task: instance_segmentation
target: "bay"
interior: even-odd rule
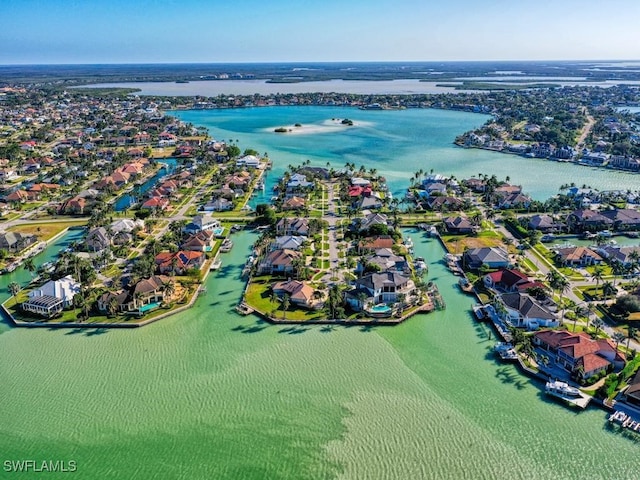
[[[606,413],[593,407],[579,413],[544,397],[541,386],[520,375],[513,366],[498,364],[489,351],[494,339],[469,315],[470,297],[464,296],[442,263],[443,247],[417,232],[405,230],[429,265],[428,278],[438,284],[448,309],[416,317],[394,328],[271,326],[252,316],[242,318],[233,310],[242,293],[241,270],[256,235],[245,231],[234,236],[234,249],[223,257],[223,267],[206,281],[207,294],[201,295],[192,309],[143,328],[128,330],[80,330],[16,329],[3,325],[0,343],[0,450],[3,460],[76,460],[79,478],[182,478],[300,478],[577,479],[632,479],[637,477],[638,442],[605,428]],[[394,191],[400,191],[413,171],[421,167],[460,176],[462,171],[507,174],[541,196],[545,183],[520,171],[533,162],[523,158],[519,168],[505,168],[503,164],[520,158],[452,147],[450,137],[484,121],[484,117],[456,112],[424,111],[374,112],[314,108],[308,109],[249,109],[219,112],[180,112],[181,118],[210,128],[215,138],[240,140],[241,147],[268,151],[274,162],[273,178],[289,164],[309,158],[318,165],[363,161],[387,175]],[[333,117],[347,117],[363,122],[363,127],[308,135],[277,136],[267,129],[285,123],[319,124]],[[601,172],[572,166],[552,173],[548,181],[570,182],[564,173]],[[615,182],[638,178],[625,174]],[[555,166],[551,162],[537,161],[539,166]]]

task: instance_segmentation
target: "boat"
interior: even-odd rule
[[[417,273],[419,274],[423,274],[427,272],[428,268],[427,264],[426,263],[422,257],[416,257],[415,260],[414,265]]]
[[[222,263],[220,259],[217,259],[212,263],[210,267],[210,271],[214,271],[219,269],[221,267],[221,263]]]
[[[244,302],[241,302],[240,304],[236,306],[236,308],[237,312],[243,315],[248,315],[254,312],[254,309],[252,308]]]
[[[488,316],[486,311],[484,305],[474,305],[472,308],[475,316],[478,321],[482,321],[487,320]]]
[[[554,241],[556,237],[552,234],[545,234],[547,235],[543,235],[540,239],[541,242],[545,243],[549,243]]]
[[[236,232],[241,230],[243,229],[243,225],[238,224],[234,224],[231,228],[232,233],[233,232]]]
[[[556,380],[547,382],[545,386],[545,391],[549,394],[561,397],[578,397],[582,395],[579,389],[571,386],[567,383]]]
[[[507,342],[498,342],[494,347],[494,352],[503,360],[518,360],[518,355],[514,348],[512,344]]]
[[[414,245],[412,240],[411,237],[407,237],[404,242],[404,246],[405,245],[407,249],[411,250],[412,249]]]
[[[464,277],[459,279],[458,284],[461,290],[466,293],[473,293],[474,289],[473,283],[469,282],[467,278]]]
[[[220,249],[221,252],[228,252],[232,249],[233,245],[233,243],[229,238],[225,238],[225,239],[222,243]]]

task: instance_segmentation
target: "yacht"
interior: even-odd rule
[[[561,397],[576,397],[581,396],[580,390],[567,384],[567,383],[556,380],[547,382],[545,386],[545,391],[549,394]]]

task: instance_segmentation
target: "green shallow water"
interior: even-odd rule
[[[238,277],[254,236],[245,232],[236,237],[234,250],[223,258],[223,268],[207,281],[208,291],[190,311],[140,329],[128,331],[11,329],[0,335],[0,383],[2,387],[0,445],[3,459],[76,459],[79,478],[348,478],[539,478],[636,478],[638,444],[604,429],[605,413],[595,409],[577,413],[541,397],[539,386],[520,376],[513,367],[497,365],[487,350],[493,343],[467,313],[470,299],[457,291],[455,278],[444,269],[440,245],[413,233],[417,253],[429,261],[430,277],[438,282],[448,307],[444,312],[418,316],[395,328],[345,328],[270,326],[252,317],[241,317],[233,311],[243,284]],[[31,478],[13,473],[10,478]]]
[[[138,330],[25,330],[0,324],[0,460],[76,460],[78,467],[77,478],[100,479],[254,479],[275,478],[408,479],[418,478],[451,479],[637,479],[638,442],[605,429],[605,412],[592,408],[578,413],[543,397],[540,388],[511,367],[498,364],[488,350],[494,342],[469,314],[471,299],[460,292],[453,277],[440,261],[443,254],[440,244],[411,231],[417,253],[430,263],[429,279],[437,281],[448,307],[445,311],[416,317],[394,328],[347,328],[270,326],[253,317],[240,317],[234,309],[244,286],[239,276],[255,236],[247,232],[235,235],[233,252],[223,255],[223,267],[207,280],[207,291],[190,310]],[[241,139],[241,146],[268,150],[276,163],[274,173],[307,158],[338,165],[371,157],[371,166],[388,173],[392,187],[398,190],[416,168],[431,168],[422,159],[427,157],[439,162],[434,169],[448,173],[475,172],[479,166],[504,166],[508,156],[451,148],[449,137],[482,122],[484,117],[454,112],[363,112],[351,109],[252,109],[230,112],[183,112],[185,119],[210,126],[215,137]],[[357,116],[376,125],[369,130],[284,138],[282,146],[264,127],[283,123],[318,122],[326,116]],[[552,189],[530,172],[510,169],[494,172],[539,189]],[[1,293],[13,278],[25,283],[29,274],[20,270],[0,279]],[[71,233],[41,255],[44,262],[77,233]],[[0,478],[42,478],[42,474],[10,474],[2,470]],[[553,172],[554,183],[570,182],[560,169]],[[359,151],[385,131],[384,135],[366,155]],[[587,173],[595,170],[572,167],[569,172]],[[613,179],[628,181],[639,178],[625,175]],[[423,136],[432,144],[417,144]]]

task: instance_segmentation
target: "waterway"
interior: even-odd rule
[[[173,158],[167,158],[160,161],[162,166],[155,175],[144,182],[143,184],[136,188],[131,193],[127,193],[119,197],[116,201],[113,209],[118,212],[128,209],[140,201],[141,196],[155,186],[156,183],[163,177],[174,172],[177,164],[177,159]]]
[[[79,478],[297,478],[303,478],[581,479],[636,478],[638,443],[604,428],[605,413],[594,408],[578,413],[546,398],[537,384],[520,375],[513,366],[497,364],[489,350],[494,341],[486,329],[473,321],[467,309],[473,300],[460,292],[453,277],[441,262],[442,246],[414,231],[406,231],[414,240],[416,252],[429,263],[429,279],[436,281],[447,304],[447,310],[418,316],[395,328],[271,326],[254,317],[242,317],[233,311],[243,286],[239,273],[256,235],[249,233],[237,234],[233,251],[222,256],[224,266],[207,280],[207,291],[189,311],[137,330],[36,330],[3,328],[0,338],[0,381],[2,388],[0,444],[3,459],[60,459],[77,461]]]
[[[240,274],[256,235],[245,231],[234,236],[234,250],[222,256],[223,266],[206,280],[207,290],[190,310],[137,330],[19,329],[0,324],[0,449],[2,460],[76,460],[79,478],[230,478],[294,478],[583,479],[636,479],[638,442],[605,428],[606,413],[592,407],[579,413],[546,398],[538,384],[520,375],[513,366],[498,364],[489,350],[495,339],[485,327],[474,322],[468,310],[473,300],[459,291],[454,278],[440,261],[444,252],[437,242],[409,229],[417,254],[429,264],[428,279],[437,282],[448,309],[415,317],[396,327],[271,326],[253,316],[241,317],[234,311],[244,286]],[[375,126],[335,133],[278,137],[263,130],[269,126],[293,122],[314,123],[335,116],[354,117],[362,112],[351,109],[264,109],[180,114],[187,120],[210,127],[217,139],[240,139],[242,148],[268,150],[275,163],[273,177],[287,165],[310,158],[319,165],[372,159],[367,168],[374,167],[388,175],[396,190],[419,167],[461,175],[460,171],[506,174],[540,195],[547,187],[532,174],[503,166],[520,159],[523,170],[530,160],[451,147],[451,136],[484,121],[484,116],[438,111],[365,112],[355,120],[372,121]],[[572,182],[550,162],[536,161],[550,182]],[[36,265],[47,260],[74,237],[70,233],[36,259]],[[6,299],[9,276],[0,279],[0,292]],[[23,283],[29,274],[20,270],[13,273]],[[622,173],[614,182],[638,178]],[[570,172],[595,172],[573,166]]]
[[[209,128],[210,134],[218,140],[231,141],[239,140],[241,149],[251,148],[268,153],[275,167],[267,180],[265,196],[257,197],[254,202],[269,200],[272,195],[271,188],[289,164],[297,165],[308,159],[316,166],[324,166],[328,163],[335,168],[341,168],[348,162],[376,169],[386,177],[393,195],[403,197],[412,175],[420,169],[463,178],[481,174],[495,175],[500,179],[510,178],[511,183],[523,185],[524,190],[537,200],[543,200],[558,193],[561,185],[571,183],[581,186],[586,185],[603,190],[624,189],[637,190],[640,186],[640,176],[636,174],[539,159],[535,159],[476,149],[464,149],[453,145],[455,136],[480,126],[490,117],[480,114],[444,110],[418,109],[395,111],[369,111],[345,107],[306,107],[258,107],[233,110],[177,111],[170,113],[185,121]],[[272,131],[279,126],[291,126],[297,123],[311,127],[309,133],[283,134]],[[334,118],[348,118],[356,122],[356,126],[337,129],[326,126]]]

